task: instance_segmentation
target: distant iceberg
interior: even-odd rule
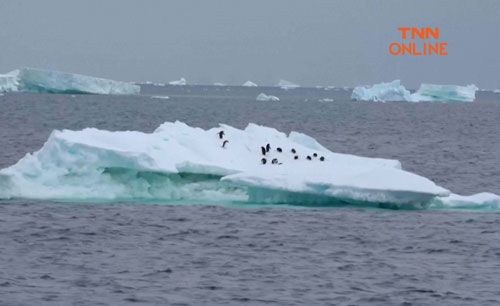
[[[108,94],[125,95],[140,94],[140,86],[130,83],[111,80],[70,73],[30,68],[22,68],[0,76],[0,91],[9,92],[18,92],[53,93],[94,94]]]
[[[216,82],[212,85],[217,86],[226,86],[226,84],[218,82]]]
[[[258,86],[257,84],[250,81],[246,81],[242,86],[247,87],[258,87]]]
[[[151,99],[160,99],[167,100],[171,98],[169,96],[165,96],[155,95],[156,96],[151,96]]]
[[[169,82],[170,85],[174,85],[183,86],[187,84],[187,82],[185,78],[181,78],[181,79]]]
[[[388,83],[384,83],[376,84],[370,87],[366,86],[359,86],[354,88],[351,98],[354,100],[361,101],[386,102],[384,101],[409,101],[411,93],[401,84],[400,80],[395,80]]]
[[[277,86],[281,88],[286,90],[293,89],[300,87],[300,85],[296,84],[286,80],[281,79],[278,83],[278,85]]]
[[[382,102],[391,101],[425,102],[473,102],[475,98],[475,94],[478,89],[475,85],[460,86],[456,85],[445,85],[421,84],[419,88],[415,93],[411,93],[401,84],[400,80],[395,80],[391,82],[376,84],[370,87],[366,86],[359,86],[354,89],[351,96],[352,100]]]
[[[260,93],[256,98],[257,101],[279,101],[281,100],[277,97],[272,95],[267,95],[264,93]]]
[[[318,102],[332,102],[335,100],[331,98],[323,98],[318,100],[320,101]]]

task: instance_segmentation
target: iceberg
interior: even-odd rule
[[[140,86],[130,83],[111,80],[70,73],[30,68],[22,68],[0,76],[0,91],[18,92],[49,93],[62,93],[85,94],[102,94],[131,95],[140,93]]]
[[[212,85],[217,86],[228,86],[226,84],[218,82],[216,82]]]
[[[246,82],[242,84],[242,86],[247,87],[258,87],[258,85],[250,81],[246,81]]]
[[[281,100],[277,97],[272,95],[267,95],[264,93],[260,93],[256,98],[257,101],[279,101]]]
[[[467,86],[447,85],[421,84],[419,88],[415,93],[410,96],[410,101],[415,102],[425,101],[428,102],[443,102],[447,101],[466,102],[473,102],[475,99],[475,94],[478,89],[478,87],[472,84]]]
[[[463,196],[455,194],[451,194],[449,197],[441,198],[435,200],[432,206],[437,208],[474,209],[495,209],[495,210],[500,208],[500,196],[492,193],[486,192],[480,193],[468,196]]]
[[[421,84],[419,88],[415,93],[411,93],[401,84],[400,80],[395,80],[391,82],[376,84],[370,87],[366,86],[359,86],[354,89],[351,96],[352,100],[363,101],[372,101],[376,102],[397,101],[420,102],[473,102],[475,98],[475,93],[478,89],[474,84],[465,86],[449,85]]]
[[[186,85],[187,83],[186,79],[185,78],[181,78],[181,79],[169,82],[169,85],[182,86]]]
[[[0,171],[0,199],[21,198],[73,201],[136,201],[175,202],[239,203],[317,205],[365,205],[396,208],[419,208],[428,207],[436,197],[446,197],[450,192],[426,178],[403,170],[399,161],[379,158],[369,158],[331,152],[311,137],[294,131],[287,135],[272,128],[251,124],[242,130],[224,124],[208,130],[192,127],[178,121],[164,123],[152,133],[129,131],[114,132],[89,128],[80,131],[64,130],[53,131],[41,149],[24,157],[15,164]],[[261,146],[271,143],[272,149],[264,156],[270,161],[276,157],[278,164],[262,163]],[[218,131],[225,131],[224,139],[219,138]],[[290,151],[294,147],[298,160]],[[226,138],[229,142],[223,148],[222,143]],[[316,152],[318,157],[306,160]],[[277,147],[283,148],[283,152],[278,152]]]
[[[366,86],[359,86],[354,88],[351,98],[354,100],[361,101],[385,102],[388,101],[410,101],[410,92],[401,84],[400,80],[395,80],[391,82],[376,84],[370,87]]]
[[[286,80],[281,79],[278,83],[278,85],[277,86],[281,88],[286,90],[293,89],[300,87],[300,85],[296,84]]]

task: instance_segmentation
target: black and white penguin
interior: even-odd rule
[[[320,161],[324,161],[325,159],[325,157],[321,156],[320,159]]]
[[[266,155],[266,148],[262,146],[261,149],[262,155]]]
[[[296,155],[294,157],[295,160],[298,160],[299,157]]]
[[[316,157],[319,155],[317,153],[313,153],[313,156]]]
[[[280,154],[282,151],[283,150],[279,147],[278,146],[277,150]]]
[[[262,164],[266,164],[267,162],[266,158],[262,158],[261,161]]]
[[[266,148],[266,152],[269,152],[271,148],[270,144],[269,143],[267,144],[265,150]]]
[[[225,146],[229,141],[228,140],[224,140],[223,145],[222,143],[222,148],[225,148]]]
[[[279,159],[276,158],[272,159],[272,164],[278,164],[278,160]]]
[[[222,139],[225,133],[223,132],[225,131],[220,131],[219,133],[218,131],[219,138]]]
[[[295,154],[296,152],[296,151],[293,147],[291,150],[291,153]]]
[[[312,160],[311,156],[308,155],[306,158],[308,160]]]

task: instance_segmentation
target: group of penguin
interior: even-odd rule
[[[261,146],[261,151],[263,156],[267,156],[265,155],[270,152],[271,148],[271,146],[269,143],[265,145],[267,146]],[[294,160],[298,160],[300,156],[296,155],[297,152],[293,147],[290,152],[295,155],[294,156]],[[309,155],[305,156],[307,160],[311,160],[318,157],[318,153],[313,153],[313,158]],[[279,162],[277,158],[275,158],[271,160],[272,165],[273,164],[283,164]],[[265,157],[261,159],[261,164],[265,164],[267,163],[267,159]],[[276,150],[279,154],[283,152],[282,148],[278,147],[277,146]],[[323,156],[319,157],[319,161],[324,161],[326,157]]]
[[[263,156],[266,156],[266,154],[270,152],[271,148],[271,146],[269,143],[265,145],[267,146],[261,146],[261,151]],[[292,148],[290,153],[294,154],[294,160],[298,160],[300,156],[296,155],[297,151],[293,148]],[[318,154],[317,153],[313,153],[312,157],[309,155],[306,156],[306,159],[311,161],[313,158],[317,158]],[[225,135],[224,131],[220,131],[217,133],[220,140],[224,139],[224,135]],[[271,160],[271,164],[283,164],[281,163],[280,163],[276,157]],[[222,148],[225,148],[229,141],[225,139],[222,144]],[[264,157],[260,160],[262,164],[266,164],[268,160]],[[282,148],[278,147],[277,146],[276,150],[279,154],[283,152]],[[325,161],[325,158],[326,157],[323,156],[319,157],[320,162],[321,161]]]

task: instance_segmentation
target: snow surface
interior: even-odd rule
[[[473,102],[475,98],[475,92],[479,89],[474,85],[461,86],[455,85],[447,85],[421,84],[418,90],[413,94],[403,86],[399,80],[395,80],[391,82],[376,84],[370,87],[368,86],[359,86],[354,89],[351,96],[352,100],[382,102],[391,101],[425,102]]]
[[[174,85],[183,86],[187,84],[187,82],[185,78],[181,78],[181,79],[169,82],[170,85]]]
[[[139,94],[140,90],[140,86],[130,83],[123,82],[64,72],[44,70],[31,68],[22,68],[0,76],[0,91],[17,92],[56,93],[79,93],[102,94]]]
[[[267,95],[264,93],[260,93],[256,98],[257,101],[279,101],[281,100],[277,97],[272,95]]]
[[[293,89],[300,87],[300,85],[296,84],[286,80],[281,79],[278,83],[278,85],[277,86],[281,88],[286,90]]]
[[[41,149],[33,154],[28,154],[13,166],[0,170],[0,198],[27,198],[65,200],[71,201],[124,200],[180,201],[185,200],[208,201],[212,203],[238,201],[256,203],[320,204],[343,203],[357,204],[361,203],[388,204],[400,207],[426,207],[437,197],[448,196],[449,191],[421,176],[402,170],[399,161],[386,159],[370,158],[334,153],[325,148],[313,138],[295,131],[287,135],[272,128],[250,124],[243,130],[224,125],[207,130],[191,127],[181,122],[165,122],[152,133],[130,131],[114,132],[89,128],[79,131],[54,131]],[[269,142],[273,148],[265,156],[269,161],[265,165],[261,163],[261,147]],[[225,137],[229,142],[224,149],[218,131],[224,131]],[[289,151],[293,148],[297,150],[298,160],[294,160],[294,155]],[[318,157],[310,161],[304,157],[317,153]],[[270,164],[272,158],[278,158],[279,164]],[[278,153],[276,147],[281,147],[284,152]],[[325,157],[325,161],[319,161],[320,156]]]
[[[258,87],[258,85],[257,84],[250,81],[246,81],[243,85],[242,83],[242,86],[247,87]]]

